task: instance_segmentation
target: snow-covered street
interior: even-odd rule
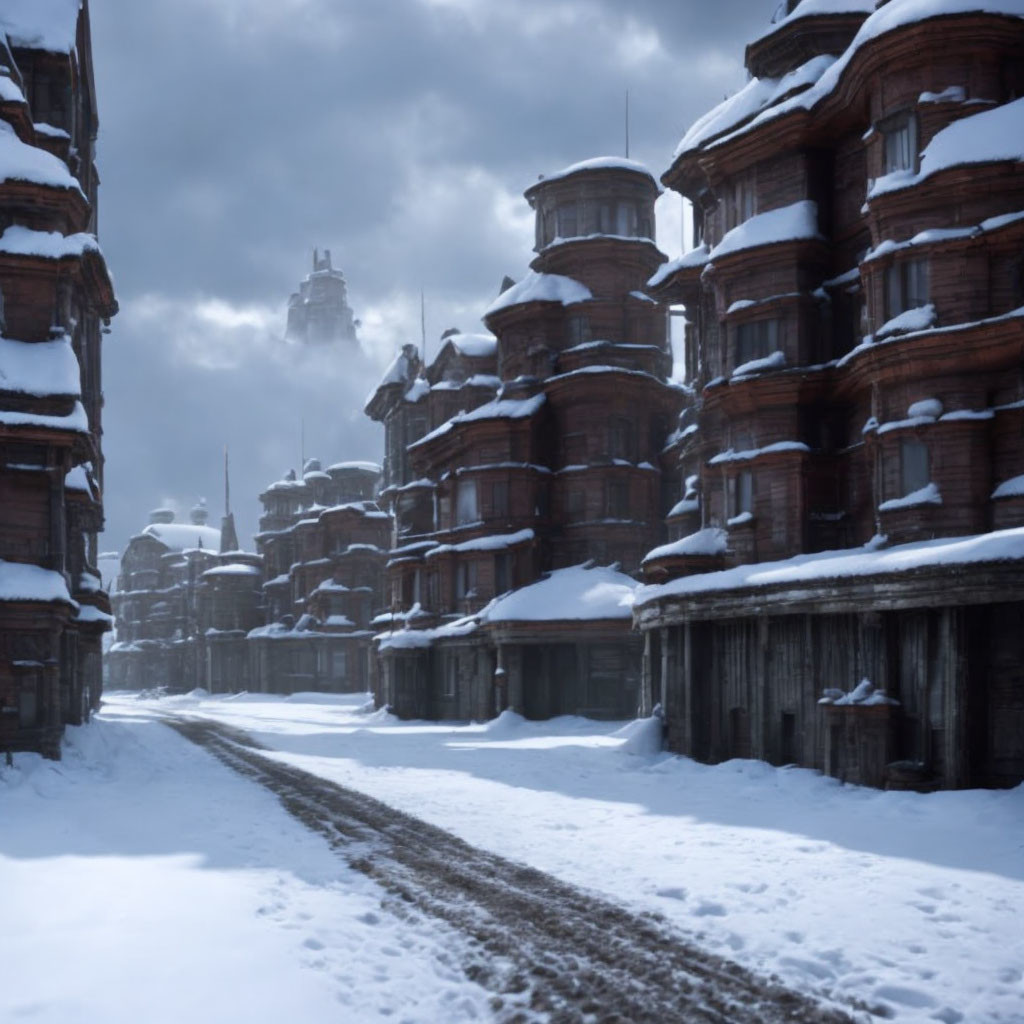
[[[465,940],[439,922],[390,915],[386,894],[364,875],[345,869],[323,840],[304,830],[267,794],[157,723],[161,714],[200,716],[245,730],[282,762],[377,798],[486,849],[594,891],[633,910],[658,912],[700,946],[841,1005],[864,1004],[881,1016],[905,1022],[1019,1022],[1024,1020],[1024,944],[1018,918],[1024,895],[1024,791],[903,794],[844,787],[813,772],[740,761],[709,767],[653,751],[649,724],[605,724],[570,718],[531,724],[509,714],[485,725],[402,723],[366,709],[362,697],[179,697],[153,701],[115,693],[94,725],[72,732],[64,763],[54,766],[22,755],[15,770],[0,769],[0,862],[17,898],[8,906],[18,925],[0,939],[0,957],[15,983],[0,994],[0,1019],[84,1020],[228,1019],[216,1011],[230,1004],[230,1017],[267,1021],[285,1010],[303,1021],[336,1019],[340,999],[350,1020],[442,1021],[491,1017],[487,991],[465,980],[459,964]]]

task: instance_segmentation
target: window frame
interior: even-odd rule
[[[917,115],[913,110],[907,109],[889,115],[877,124],[877,128],[882,138],[882,174],[886,175],[900,171],[910,171],[916,173],[919,167],[918,141],[919,137]]]
[[[755,360],[768,358],[774,352],[779,350],[779,340],[781,333],[781,320],[777,316],[753,320],[745,321],[736,325],[734,337],[734,367],[739,367]]]
[[[899,449],[900,497],[905,497],[926,487],[931,483],[931,454],[928,445],[916,437],[901,439]]]
[[[455,526],[466,526],[480,521],[480,510],[478,482],[474,479],[459,479],[456,486],[455,521]]]

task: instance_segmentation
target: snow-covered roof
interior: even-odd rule
[[[689,267],[702,266],[706,265],[710,259],[710,248],[703,243],[679,257],[663,264],[647,282],[648,287],[656,287],[679,270]]]
[[[3,0],[0,10],[0,30],[5,31],[12,46],[66,54],[75,48],[77,22],[82,0]]]
[[[1024,97],[1006,104],[954,121],[935,135],[921,154],[919,170],[894,171],[877,179],[867,195],[869,199],[918,184],[940,171],[956,166],[1011,160],[1024,162]]]
[[[18,563],[0,560],[0,602],[21,601],[38,601],[45,602],[60,601],[73,605],[63,574],[31,564]]]
[[[652,549],[643,560],[643,564],[666,557],[683,556],[712,556],[725,553],[727,549],[728,535],[724,529],[713,527],[708,527],[675,541]]]
[[[91,494],[92,490],[89,473],[84,465],[79,465],[74,467],[66,474],[64,484],[65,490],[85,492]]]
[[[214,567],[204,572],[202,577],[227,576],[257,576],[261,574],[261,570],[257,567],[243,563],[230,563],[223,565]]]
[[[572,278],[563,275],[539,273],[530,269],[523,279],[500,294],[490,305],[484,313],[484,317],[513,306],[539,301],[559,302],[565,305],[586,301],[593,297],[591,292],[586,286]]]
[[[491,419],[515,419],[528,418],[540,409],[547,399],[542,393],[525,399],[496,399],[467,412],[460,412],[409,446],[411,448],[425,443],[449,432],[454,426],[468,422]]]
[[[1024,560],[1024,528],[1019,527],[977,535],[923,541],[879,549],[876,541],[858,549],[803,554],[781,561],[748,564],[725,570],[689,576],[663,584],[643,586],[637,591],[636,606],[659,599],[751,587],[803,584],[830,579],[868,576],[941,566],[1010,560]]]
[[[19,139],[12,126],[0,119],[0,182],[11,181],[22,181],[59,188],[81,190],[78,182],[61,160],[46,150],[26,144]]]
[[[858,14],[870,15],[875,9],[877,0],[801,0],[792,11],[772,23],[771,28],[753,42],[760,42],[791,23],[807,17]]]
[[[657,185],[656,178],[644,163],[626,158],[611,156],[601,156],[580,161],[549,175],[543,175],[536,185],[531,186],[531,189],[543,184],[559,180],[580,172],[608,169],[629,171],[644,175]]]
[[[65,336],[57,340],[41,342],[24,342],[0,337],[0,390],[36,396],[80,396],[80,367],[69,338]]]
[[[497,349],[497,340],[493,335],[477,333],[457,333],[446,337],[438,354],[443,351],[446,346],[451,345],[459,354],[469,357],[486,357],[494,355]]]
[[[632,600],[637,583],[630,577],[610,567],[593,567],[576,566],[554,571],[547,577],[498,599],[481,614],[481,621],[494,623],[520,621],[580,621],[614,619],[627,619],[631,616]]]
[[[12,225],[6,229],[0,239],[0,252],[16,255],[35,256],[50,259],[59,259],[67,257],[80,257],[89,251],[100,252],[100,247],[94,235],[87,233],[77,233],[66,236],[56,232],[37,231],[18,225]]]
[[[201,548],[214,553],[220,549],[220,531],[212,527],[181,523],[149,523],[141,533],[150,536],[162,543],[171,551],[180,551]]]
[[[91,605],[84,604],[79,606],[78,610],[73,617],[74,621],[82,623],[103,623],[112,626],[114,623],[114,616],[99,609]]]
[[[360,470],[379,474],[382,470],[380,465],[376,463],[367,461],[347,461],[334,464],[328,467],[327,472],[350,470]]]
[[[827,56],[817,56],[781,79],[751,79],[744,88],[698,120],[688,131],[675,151],[675,157],[704,145],[714,138],[717,145],[770,120],[797,109],[811,110],[820,102],[833,93],[849,63],[861,47],[883,34],[916,22],[957,14],[986,13],[1024,18],[1024,0],[891,0],[866,18],[850,45],[838,59]]]

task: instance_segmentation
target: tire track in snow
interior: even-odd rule
[[[162,721],[233,769],[275,792],[288,812],[328,840],[350,865],[378,882],[394,898],[389,909],[400,914],[417,911],[448,923],[472,939],[472,952],[463,967],[468,977],[494,993],[494,1020],[507,1024],[546,1021],[556,1024],[674,1024],[852,1024],[853,1018],[689,943],[657,915],[631,911],[539,871],[472,846],[448,832],[396,810],[375,799],[266,756],[247,733],[198,718],[165,715]]]

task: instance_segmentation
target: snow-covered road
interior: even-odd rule
[[[309,695],[286,698],[244,695],[233,698],[174,698],[157,702],[115,697],[117,708],[145,717],[166,709],[213,718],[246,730],[288,763],[360,791],[442,827],[471,843],[607,895],[635,909],[658,911],[704,946],[799,989],[843,1000],[857,999],[900,1022],[1024,1023],[1024,786],[1007,792],[889,793],[840,785],[811,771],[738,761],[711,767],[651,751],[643,728],[567,718],[531,724],[507,715],[486,725],[403,723],[364,709],[360,698]]]
[[[810,772],[741,761],[710,767],[654,752],[649,729],[569,719],[530,724],[509,715],[481,726],[400,722],[366,710],[360,698],[326,696],[138,699],[135,695],[110,695],[96,724],[70,733],[64,762],[57,766],[20,754],[15,770],[0,768],[0,876],[6,883],[0,945],[0,1019],[116,1024],[129,1021],[318,1020],[439,1022],[493,1019],[489,993],[464,978],[467,945],[458,931],[412,913],[393,915],[386,890],[342,864],[327,843],[295,822],[271,795],[227,770],[158,722],[167,711],[222,722],[250,732],[279,761],[362,792],[452,832],[470,843],[596,891],[635,911],[657,911],[702,946],[794,987],[845,1003],[855,999],[900,1022],[1023,1023],[1024,790],[916,795],[844,787]]]

